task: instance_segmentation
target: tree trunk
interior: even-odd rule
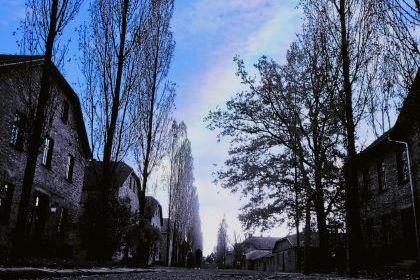
[[[310,222],[311,218],[310,207],[310,200],[308,197],[306,202],[305,209],[305,222],[304,243],[304,264],[303,273],[306,274],[310,274],[312,269],[311,264],[311,252],[310,254],[311,246],[311,229]]]
[[[319,245],[321,253],[321,257],[320,262],[322,269],[328,270],[331,262],[330,259],[329,233],[328,233],[326,217],[325,210],[325,205],[323,189],[321,178],[321,175],[319,171],[319,167],[314,167],[316,168],[315,173],[315,190],[316,190],[314,198],[314,203],[317,221],[317,225],[319,241]]]
[[[120,102],[121,87],[124,63],[125,63],[125,45],[127,29],[127,16],[128,12],[129,0],[124,0],[123,8],[122,13],[122,17],[120,39],[119,49],[118,54],[118,61],[115,86],[113,94],[112,101],[111,116],[109,126],[107,129],[106,139],[104,147],[103,162],[103,172],[102,185],[105,190],[110,190],[112,186],[113,182],[113,178],[114,168],[111,168],[112,148],[113,150],[114,139],[118,117]]]
[[[352,87],[350,77],[350,63],[346,21],[345,0],[340,0],[339,14],[340,18],[341,44],[341,48],[343,80],[343,86],[345,97],[345,126],[347,145],[347,156],[344,175],[345,176],[346,192],[346,215],[349,257],[348,264],[348,270],[350,274],[355,274],[360,266],[361,248],[361,235],[360,218],[358,198],[358,190],[356,184],[355,175],[351,165],[353,157],[356,155],[355,140],[355,128],[353,112],[352,97]]]
[[[27,220],[30,201],[38,155],[38,150],[41,144],[41,140],[47,106],[50,95],[51,85],[50,78],[52,70],[52,59],[54,46],[54,42],[56,37],[58,5],[58,0],[53,0],[52,2],[50,18],[50,24],[45,47],[44,62],[40,84],[40,89],[35,118],[28,142],[28,146],[26,155],[27,157],[22,186],[22,191],[20,200],[16,226],[15,228],[13,242],[13,255],[17,257],[24,255],[25,247],[25,239],[28,229]]]
[[[143,202],[147,188],[147,182],[149,174],[149,168],[151,153],[153,137],[154,137],[153,132],[153,122],[155,111],[154,113],[155,105],[156,89],[158,65],[159,51],[159,39],[160,33],[158,29],[156,41],[156,49],[154,55],[153,73],[152,82],[152,87],[150,92],[151,96],[150,103],[150,110],[148,113],[148,126],[147,135],[146,152],[143,169],[143,173],[142,196]],[[144,218],[145,205],[142,203],[140,206],[140,218]],[[140,199],[140,204],[142,201]]]
[[[295,259],[296,259],[296,270],[299,271],[301,267],[300,262],[300,224],[299,226],[300,220],[299,199],[298,178],[297,170],[298,168],[297,164],[296,151],[294,154],[294,166],[295,164],[294,171],[294,181],[295,201],[295,219],[296,239],[296,245],[297,247]]]

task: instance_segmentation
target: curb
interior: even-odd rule
[[[38,278],[57,277],[85,276],[96,275],[111,274],[134,273],[151,273],[156,272],[159,270],[149,269],[58,269],[36,268],[0,268],[0,279],[23,279],[21,278],[30,279]]]

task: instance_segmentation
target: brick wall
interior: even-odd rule
[[[408,178],[404,180],[399,179],[397,162],[399,154],[406,149],[404,145],[390,142],[388,136],[381,141],[359,155],[358,169],[358,179],[361,202],[361,216],[363,237],[362,241],[366,249],[367,259],[374,264],[379,262],[386,263],[395,262],[407,259],[414,259],[416,244],[414,224],[414,215],[411,190]],[[417,123],[400,135],[391,135],[391,139],[408,141],[412,172],[417,200],[417,206],[420,199],[420,140],[419,127]],[[386,187],[381,189],[379,177],[381,172],[378,165],[383,161],[385,170],[384,182]]]
[[[53,91],[54,101],[51,126],[47,133],[54,141],[54,145],[50,169],[41,165],[42,155],[41,150],[38,158],[31,200],[30,210],[31,212],[35,192],[40,192],[49,198],[49,211],[45,231],[47,239],[57,239],[55,230],[58,222],[59,209],[64,208],[68,210],[67,226],[63,237],[58,238],[60,243],[72,246],[77,243],[76,232],[84,173],[84,169],[86,162],[82,148],[82,141],[77,131],[76,115],[77,111],[74,106],[64,88],[53,80]],[[0,244],[7,247],[10,243],[10,234],[15,225],[16,221],[21,192],[21,188],[26,159],[25,152],[16,150],[9,142],[14,115],[18,111],[27,115],[27,100],[30,95],[28,91],[17,90],[13,85],[28,83],[28,71],[14,70],[0,73],[0,98],[2,106],[0,106],[0,146],[0,183],[6,182],[14,185],[14,190],[10,218],[8,225],[0,225]],[[66,180],[67,157],[70,153],[75,158],[72,183]],[[61,120],[62,104],[66,100],[70,106],[67,123]],[[32,100],[36,100],[35,96],[39,77],[36,73],[38,69],[34,68],[32,74],[34,85],[34,91]]]

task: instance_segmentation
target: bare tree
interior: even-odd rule
[[[136,117],[134,138],[136,145],[134,151],[135,157],[141,177],[141,188],[139,192],[140,210],[140,217],[144,217],[144,201],[148,185],[148,179],[153,170],[161,161],[167,151],[170,140],[170,127],[172,123],[171,116],[174,109],[175,88],[174,84],[166,80],[174,47],[173,35],[170,26],[170,21],[173,13],[174,5],[173,0],[150,1],[148,8],[149,14],[144,26],[144,43],[138,51],[143,53],[142,63],[137,65],[138,68],[136,74],[141,77],[135,101],[135,108],[132,113]]]
[[[241,268],[241,265],[243,257],[245,253],[245,249],[242,242],[243,242],[243,238],[241,238],[240,234],[238,234],[235,230],[233,233],[231,246],[233,251],[233,255],[234,263],[233,267],[237,269]]]
[[[393,87],[398,85],[397,80],[406,83],[413,79],[419,64],[419,59],[413,24],[407,25],[409,14],[418,15],[413,8],[408,14],[404,9],[400,1],[363,1],[333,0],[318,0],[316,1],[301,1],[307,21],[313,21],[320,25],[325,35],[329,38],[328,53],[332,56],[339,54],[335,64],[340,70],[337,74],[338,87],[336,92],[340,93],[341,107],[341,122],[346,138],[346,162],[344,170],[346,189],[347,231],[349,242],[350,271],[355,272],[359,266],[361,253],[360,240],[361,235],[356,174],[351,165],[357,150],[356,146],[357,126],[370,115],[372,124],[377,125],[377,114],[379,109],[379,124],[382,132],[391,124],[388,113],[391,108],[390,103],[395,101],[392,96]],[[398,67],[399,61],[403,61],[403,67]],[[402,72],[397,69],[412,69]]]
[[[230,158],[224,164],[229,168],[220,170],[215,177],[222,186],[235,192],[240,190],[243,195],[250,198],[250,202],[243,207],[240,219],[247,228],[259,226],[266,230],[287,219],[291,220],[299,236],[299,226],[305,217],[305,229],[310,230],[311,212],[315,212],[322,256],[327,267],[330,254],[327,219],[333,212],[342,210],[341,203],[343,190],[340,181],[340,163],[343,157],[339,152],[343,138],[338,122],[340,116],[333,108],[337,107],[334,73],[330,71],[333,57],[327,54],[327,40],[316,26],[307,25],[297,42],[292,44],[287,56],[287,63],[282,67],[275,62],[264,57],[254,65],[259,74],[255,76],[247,74],[243,61],[237,59],[239,76],[248,89],[238,94],[226,103],[226,110],[218,109],[207,117],[211,129],[217,128],[221,130],[220,136],[231,136]]]
[[[82,52],[81,67],[85,80],[85,87],[84,102],[86,114],[89,120],[88,125],[92,150],[92,157],[102,160],[104,172],[101,182],[107,190],[112,187],[115,168],[119,161],[126,157],[132,144],[133,120],[130,114],[131,106],[137,94],[139,81],[138,76],[138,68],[142,58],[138,51],[146,39],[144,32],[146,18],[149,17],[147,0],[136,1],[128,0],[113,1],[99,0],[91,2],[90,8],[91,22],[80,31],[80,47]]]
[[[202,243],[201,222],[199,214],[199,201],[195,185],[194,187],[193,164],[190,142],[187,135],[187,126],[182,122],[178,124],[174,122],[172,128],[173,135],[169,162],[170,166],[168,182],[169,186],[168,227],[172,241],[173,250],[172,253],[172,263],[181,265],[185,263],[186,254],[190,251],[194,252],[199,249],[202,250]],[[185,244],[185,238],[187,238],[187,242]]]
[[[43,63],[40,78],[39,94],[36,101],[36,108],[34,118],[33,125],[29,134],[28,145],[26,153],[27,159],[23,180],[21,197],[19,204],[19,208],[13,243],[14,251],[15,255],[21,255],[23,251],[25,232],[27,232],[27,221],[29,201],[33,183],[39,148],[41,143],[43,127],[46,120],[46,109],[51,93],[51,77],[54,58],[58,51],[57,41],[67,25],[73,18],[78,11],[81,4],[82,0],[28,0],[26,4],[27,9],[26,16],[24,23],[24,42],[23,46],[29,53],[39,52],[43,54]]]
[[[147,39],[144,32],[146,21],[150,16],[149,11],[150,1],[146,0],[135,1],[131,0],[121,0],[117,1],[105,0],[95,0],[90,3],[90,10],[91,22],[80,30],[81,67],[85,80],[84,107],[88,121],[89,136],[92,147],[92,159],[99,159],[102,163],[92,162],[97,181],[101,186],[102,192],[97,206],[104,214],[98,222],[96,229],[97,257],[106,259],[111,257],[115,246],[105,246],[112,244],[118,244],[122,232],[114,227],[119,224],[114,221],[119,219],[116,206],[117,190],[115,184],[119,163],[127,157],[133,144],[134,124],[135,119],[131,113],[137,96],[140,82],[138,72],[139,64],[144,66],[140,50]],[[116,239],[115,243],[110,241]]]

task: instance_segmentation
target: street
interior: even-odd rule
[[[269,273],[241,270],[228,270],[206,269],[197,270],[191,269],[172,269],[163,268],[161,269],[157,269],[144,272],[135,273],[113,274],[103,275],[81,276],[74,277],[54,278],[53,279],[71,280],[75,279],[92,280],[106,279],[110,280],[117,279],[144,280],[170,280],[174,279],[178,280],[191,279],[203,280],[220,279],[247,279],[251,280],[256,279],[260,280],[267,279],[303,279],[312,280],[335,279],[348,279],[343,277],[325,276],[316,275],[306,276],[299,274],[273,273]],[[363,279],[362,277],[357,279]]]

